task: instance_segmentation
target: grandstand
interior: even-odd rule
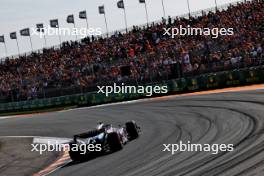
[[[0,102],[6,102],[27,100],[67,95],[92,91],[96,90],[96,85],[106,85],[115,82],[131,84],[146,84],[166,80],[209,73],[255,66],[264,64],[264,1],[248,1],[214,11],[204,12],[200,15],[188,17],[179,17],[164,19],[160,22],[156,22],[148,26],[141,27],[135,26],[128,33],[120,32],[113,33],[110,37],[104,37],[100,38],[88,37],[81,41],[69,42],[64,42],[60,49],[51,48],[45,49],[41,52],[33,53],[13,59],[6,58],[0,65]],[[234,36],[220,36],[216,39],[206,36],[180,36],[173,39],[163,35],[164,31],[163,28],[176,27],[180,25],[185,26],[190,25],[193,27],[230,27],[234,28]]]

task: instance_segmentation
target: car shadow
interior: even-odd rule
[[[107,152],[105,153],[96,154],[95,156],[91,156],[87,157],[87,159],[76,161],[72,161],[62,167],[63,168],[64,168],[80,164],[84,163],[89,162],[97,158],[99,158],[105,156],[121,151],[123,149],[119,149],[121,150]],[[138,138],[134,138],[134,139],[129,140],[132,141],[133,141],[137,139]],[[126,145],[128,144],[127,142]]]
[[[72,161],[62,167],[62,168],[66,168],[72,166],[84,163],[89,162],[96,159],[97,158],[104,157],[102,156],[110,155],[110,154],[118,152],[119,151],[115,151],[113,152],[109,152],[102,154],[98,154],[97,156],[93,156],[83,160],[77,161]]]

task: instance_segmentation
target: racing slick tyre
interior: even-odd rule
[[[112,150],[112,152],[121,150],[123,147],[122,143],[121,143],[119,135],[116,133],[109,133],[107,138],[107,142],[109,146],[110,150],[111,152]]]
[[[139,136],[138,128],[135,123],[131,121],[132,122],[127,122],[126,125],[126,130],[128,134],[129,138],[129,140],[132,140],[138,138]]]
[[[70,158],[74,161],[82,161],[87,159],[87,156],[85,154],[81,154],[81,151],[79,150],[75,151],[77,150],[73,150],[73,145],[76,143],[70,143],[70,147],[69,154]]]

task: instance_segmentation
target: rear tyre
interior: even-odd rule
[[[87,155],[83,154],[80,153],[82,152],[78,149],[77,151],[75,145],[77,144],[73,143],[70,143],[70,147],[69,154],[70,158],[74,161],[83,161],[87,159]]]
[[[138,128],[135,123],[131,121],[132,122],[127,122],[126,125],[126,130],[128,134],[129,138],[129,140],[132,140],[138,138],[139,136]]]
[[[111,152],[112,150],[112,152],[121,150],[123,147],[123,146],[120,139],[119,135],[116,133],[109,133],[107,137],[107,142],[109,146],[110,150]]]

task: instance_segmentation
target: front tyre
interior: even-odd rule
[[[128,134],[129,138],[129,140],[132,140],[138,138],[139,136],[138,128],[135,122],[131,121],[132,122],[128,122],[124,125],[126,125],[126,130]]]

